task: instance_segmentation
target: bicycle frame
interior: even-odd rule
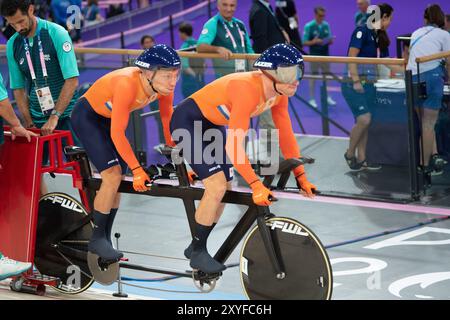
[[[242,205],[247,205],[248,209],[214,256],[215,259],[221,263],[225,263],[231,254],[250,229],[253,224],[257,222],[266,250],[273,267],[274,271],[278,277],[283,277],[285,271],[281,259],[281,255],[276,249],[277,245],[265,223],[265,218],[271,216],[269,207],[262,207],[254,204],[251,193],[247,193],[232,191],[226,191],[225,195],[222,202],[226,203]],[[193,234],[195,222],[195,213],[196,209],[194,201],[201,200],[205,189],[193,187],[189,184],[186,165],[182,161],[176,166],[179,185],[175,186],[165,184],[153,183],[150,190],[143,192],[138,192],[133,189],[131,181],[122,181],[120,186],[118,192],[123,193],[182,199],[185,208],[190,228],[191,234]],[[84,152],[75,152],[74,159],[79,162],[81,181],[75,185],[82,186],[82,191],[86,193],[89,203],[85,204],[87,208],[93,208],[93,203],[96,191],[100,189],[102,180],[93,176],[90,167],[88,159]],[[291,170],[303,162],[303,160],[295,159],[284,160],[280,167],[281,176],[277,185],[277,189],[282,189],[286,186]],[[191,273],[164,269],[144,267],[121,262],[120,267],[136,270],[146,271],[185,277],[192,277]],[[274,176],[267,176],[264,180],[264,183],[268,188],[274,180]],[[71,157],[70,152],[67,156]]]

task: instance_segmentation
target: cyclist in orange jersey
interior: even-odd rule
[[[207,251],[206,246],[207,238],[222,214],[224,206],[221,202],[226,190],[230,189],[234,166],[252,189],[255,205],[270,206],[273,193],[264,186],[252,169],[244,150],[243,143],[249,126],[250,118],[257,116],[266,110],[271,109],[274,122],[279,131],[280,148],[286,159],[300,157],[300,151],[292,127],[288,111],[288,97],[294,95],[303,75],[304,65],[301,53],[293,45],[279,44],[264,51],[254,64],[258,71],[227,75],[207,85],[179,104],[172,117],[170,125],[172,137],[183,151],[183,156],[204,184],[205,192],[195,214],[196,223],[192,242],[185,252],[185,256],[190,259],[191,267],[207,273],[218,273],[226,267],[212,258]],[[300,189],[306,196],[313,197],[316,187],[307,180],[303,166],[299,166],[293,170]],[[208,153],[212,149],[216,152],[207,160]],[[214,135],[214,148],[209,141]],[[228,132],[224,129],[228,125]]]
[[[138,161],[125,134],[131,111],[142,108],[158,98],[166,145],[174,146],[169,130],[169,122],[173,112],[173,94],[179,75],[180,59],[175,50],[165,45],[157,45],[143,52],[136,61],[136,67],[124,68],[110,73],[97,80],[79,100],[73,109],[71,120],[74,129],[87,153],[88,157],[100,173],[102,180],[101,186],[95,198],[93,217],[95,228],[88,247],[89,251],[99,256],[106,261],[117,261],[124,255],[112,247],[111,238],[111,230],[120,202],[120,195],[117,191],[128,167],[133,171],[133,189],[142,192],[148,190],[146,184],[150,179]]]

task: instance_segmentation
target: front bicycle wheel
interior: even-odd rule
[[[240,275],[243,288],[248,299],[263,300],[267,299],[282,300],[331,300],[333,282],[331,264],[324,248],[317,236],[308,228],[296,220],[282,217],[266,219],[266,225],[270,232],[278,258],[285,272],[284,278],[280,279],[273,268],[259,231],[258,225],[254,227],[245,239],[240,258]]]
[[[65,236],[65,238],[55,245],[52,241],[53,235],[62,230],[69,230],[71,225],[75,224],[88,215],[82,204],[74,198],[66,194],[60,193],[50,193],[43,196],[39,202],[39,210],[36,234],[35,266],[41,274],[58,278],[60,279],[60,284],[53,288],[61,293],[70,294],[77,294],[82,292],[89,288],[94,281],[91,275],[87,262],[87,247],[93,231],[93,227],[92,223],[85,224],[76,230]],[[81,254],[77,255],[65,254],[57,248],[60,244]]]

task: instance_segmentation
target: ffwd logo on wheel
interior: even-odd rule
[[[58,196],[50,196],[44,199],[47,201],[51,200],[50,201],[54,204],[56,203],[61,205],[61,207],[81,213],[83,213],[83,211],[81,207],[76,203],[68,199]]]
[[[279,229],[283,232],[302,236],[308,237],[310,233],[304,232],[303,232],[301,227],[293,223],[281,221],[280,220],[276,220],[274,221],[267,221],[266,224],[267,226],[271,227],[272,230]]]

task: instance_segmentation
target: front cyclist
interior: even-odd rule
[[[169,122],[173,112],[173,96],[175,87],[179,77],[180,59],[175,50],[165,45],[157,45],[143,52],[135,62],[136,67],[128,67],[114,71],[97,80],[79,100],[73,109],[71,120],[75,131],[87,153],[90,160],[100,173],[102,180],[102,184],[95,198],[93,216],[95,227],[88,247],[89,251],[96,254],[107,261],[116,261],[124,255],[113,248],[111,242],[111,231],[114,219],[120,203],[120,195],[117,191],[128,167],[133,171],[133,188],[137,191],[143,192],[147,190],[146,183],[151,181],[139,163],[125,134],[131,112],[137,109],[143,108],[155,100],[159,100],[161,120],[163,125],[166,144],[170,146],[174,146],[169,130]]]
[[[221,202],[227,189],[231,189],[232,167],[234,166],[252,189],[254,203],[263,206],[271,205],[271,191],[264,186],[252,169],[243,147],[246,132],[249,126],[250,118],[257,116],[266,110],[271,108],[274,122],[279,131],[280,148],[286,159],[300,157],[300,151],[292,127],[288,111],[288,98],[294,94],[303,75],[304,65],[302,55],[295,47],[284,44],[278,44],[263,52],[253,65],[260,71],[230,74],[212,82],[179,104],[172,117],[170,127],[173,139],[182,148],[187,144],[191,151],[196,149],[196,145],[201,145],[201,154],[197,153],[189,158],[185,149],[183,155],[203,183],[205,191],[194,216],[196,221],[193,241],[185,251],[186,258],[190,258],[191,267],[207,273],[216,273],[224,270],[225,266],[212,258],[207,251],[207,238],[222,214],[224,206]],[[214,161],[204,159],[209,144],[201,139],[208,129],[214,129],[222,135],[221,153],[216,151]],[[316,187],[308,181],[303,166],[299,166],[293,170],[301,190],[308,196],[313,196]],[[198,139],[183,139],[180,129]],[[227,137],[225,126],[229,126]],[[225,160],[228,155],[231,164]]]

